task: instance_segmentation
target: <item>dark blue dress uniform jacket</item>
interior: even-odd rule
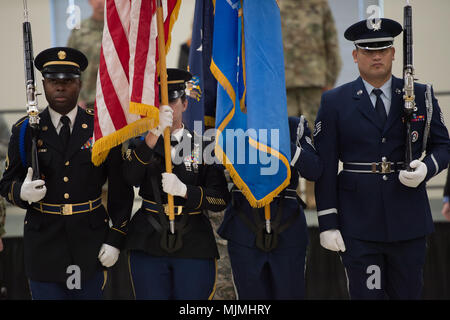
[[[358,79],[329,91],[323,94],[320,108],[316,120],[314,135],[315,146],[324,165],[324,171],[316,186],[316,198],[320,231],[331,229],[340,229],[343,235],[361,240],[387,242],[414,239],[430,233],[434,230],[426,188],[426,182],[447,167],[449,159],[449,138],[437,100],[433,97],[433,109],[430,133],[426,149],[426,155],[423,160],[427,167],[426,179],[416,188],[407,187],[399,181],[398,172],[385,174],[375,173],[358,173],[342,171],[338,174],[338,161],[362,163],[381,162],[384,156],[391,162],[403,162],[405,157],[406,126],[403,121],[403,100],[402,96],[403,80],[393,77],[391,106],[385,126],[382,127],[360,76]],[[425,94],[426,86],[415,83],[414,88],[417,107],[416,121],[411,122],[411,128],[419,138],[412,145],[413,159],[419,159],[421,155],[426,117]]]
[[[302,202],[295,198],[295,191],[298,185],[299,175],[309,180],[314,181],[318,179],[322,171],[322,165],[311,142],[311,132],[304,117],[290,117],[289,121],[291,145],[291,179],[287,190],[292,190],[283,201],[281,226],[289,220],[294,221],[289,227],[279,234],[277,248],[288,248],[292,247],[305,248],[308,242],[306,219],[303,211]],[[255,247],[255,235],[239,216],[241,214],[245,214],[250,221],[253,221],[252,208],[242,193],[235,191],[232,192],[233,200],[232,204],[227,209],[225,213],[224,220],[220,227],[218,232],[220,236],[226,239],[248,247]],[[276,197],[271,204],[271,220],[273,221],[276,217],[280,203],[279,202],[280,197]],[[260,208],[260,218],[264,222],[264,210]],[[297,140],[301,150],[296,159]],[[295,219],[291,219],[294,215]]]
[[[20,154],[20,132],[26,118],[22,118],[13,126],[8,151],[7,167],[0,182],[0,193],[11,203],[27,210],[24,225],[24,250],[26,276],[35,281],[65,282],[68,276],[67,267],[71,265],[79,265],[81,272],[81,280],[88,279],[94,272],[103,269],[97,257],[103,242],[119,248],[124,244],[128,216],[131,211],[134,196],[132,187],[128,186],[120,173],[121,164],[123,160],[120,147],[112,149],[106,161],[96,168],[91,161],[91,152],[94,123],[93,112],[86,111],[78,107],[77,113],[67,151],[64,155],[62,142],[51,121],[48,107],[40,113],[40,130],[37,144],[41,177],[45,182],[47,192],[41,202],[51,204],[75,204],[97,199],[101,196],[104,183],[108,180],[108,212],[102,205],[93,211],[69,215],[43,213],[32,208],[35,204],[30,205],[20,199],[20,190],[28,169],[31,165],[31,129],[27,127],[24,141],[26,153],[25,167]],[[108,226],[110,217],[112,221],[112,227]]]
[[[126,246],[128,250],[134,250],[141,251],[154,256],[163,256],[179,258],[193,258],[210,259],[219,258],[218,252],[212,228],[208,218],[204,213],[188,215],[187,212],[196,212],[206,210],[217,212],[225,209],[230,199],[227,184],[222,167],[216,164],[207,164],[204,159],[199,158],[209,143],[200,136],[195,136],[194,132],[185,129],[180,144],[190,144],[192,153],[184,156],[181,164],[174,163],[172,172],[187,186],[187,199],[174,195],[174,206],[183,206],[183,210],[187,215],[186,233],[182,237],[182,247],[178,250],[170,253],[161,248],[161,231],[154,227],[149,218],[149,214],[159,222],[158,213],[149,212],[142,208],[137,211],[132,218],[130,223]],[[162,134],[153,149],[149,148],[143,139],[132,139],[127,154],[127,160],[124,164],[124,174],[129,184],[139,187],[139,194],[142,198],[156,203],[155,194],[151,183],[152,175],[155,176],[163,204],[167,204],[167,194],[163,191],[161,183],[161,173],[165,171],[164,140]],[[182,215],[175,215],[175,229],[182,219]],[[198,170],[194,170],[194,161],[198,163]],[[195,149],[202,144],[201,150]],[[190,164],[186,167],[186,161]]]

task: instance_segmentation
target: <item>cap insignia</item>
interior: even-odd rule
[[[372,19],[374,20],[369,20],[370,25],[370,29],[372,29],[372,31],[377,31],[381,29],[381,24],[382,20],[380,19]]]
[[[57,54],[59,59],[62,60],[64,60],[66,57],[67,56],[65,51],[59,51]]]

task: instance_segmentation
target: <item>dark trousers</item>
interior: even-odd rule
[[[291,248],[277,248],[268,253],[261,250],[255,247],[249,248],[228,240],[228,247],[234,282],[237,290],[237,295],[240,300],[304,299],[305,293],[305,281],[304,277],[306,248],[293,247]]]
[[[134,292],[137,300],[203,300],[212,299],[215,290],[216,270],[216,263],[215,259],[190,259],[152,256],[142,252],[136,251],[131,251],[129,255],[129,263]]]
[[[29,279],[29,283],[31,294],[33,300],[99,300],[103,299],[103,290],[106,280],[106,272],[99,271],[87,280],[81,281],[80,288],[76,288],[70,289],[66,283],[58,282],[46,282],[36,281]]]
[[[344,237],[344,241],[346,246],[346,251],[341,254],[342,261],[345,267],[348,280],[348,287],[351,300],[352,299],[420,299],[422,294],[423,280],[423,267],[425,262],[426,248],[426,237],[411,240],[385,243],[365,241]]]

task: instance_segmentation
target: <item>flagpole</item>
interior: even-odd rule
[[[157,23],[158,39],[159,57],[160,87],[161,105],[169,105],[168,98],[167,75],[166,62],[165,41],[163,15],[163,8],[161,0],[157,0]],[[164,141],[165,161],[166,173],[172,173],[171,151],[170,136],[170,127],[166,127],[164,131]],[[174,202],[173,195],[169,194],[168,195],[169,221],[171,234],[175,234],[174,221]]]
[[[270,207],[270,203],[264,206],[265,217],[266,231],[269,235],[271,232],[271,218]]]

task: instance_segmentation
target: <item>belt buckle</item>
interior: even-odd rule
[[[175,215],[181,215],[183,210],[183,206],[179,205],[178,206],[174,206],[174,216]],[[169,215],[169,208],[168,204],[164,204],[163,207],[164,205],[164,211],[166,215]],[[177,210],[175,210],[175,209],[179,209]]]
[[[64,215],[72,215],[73,213],[73,208],[72,204],[65,204],[61,206],[61,214]]]
[[[387,162],[385,157],[382,158],[381,167],[381,173],[391,173],[391,162]]]

